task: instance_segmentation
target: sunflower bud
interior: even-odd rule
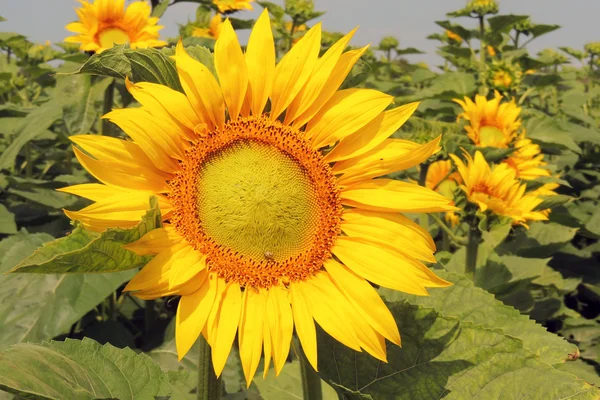
[[[497,2],[494,0],[473,0],[467,5],[466,10],[473,14],[480,16],[491,14],[497,14],[499,10]]]

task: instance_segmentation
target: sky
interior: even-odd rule
[[[429,34],[443,31],[433,21],[447,19],[445,13],[461,8],[466,4],[465,0],[314,0],[316,10],[327,11],[322,18],[324,29],[330,31],[348,32],[356,26],[361,26],[351,42],[355,46],[371,43],[376,46],[383,36],[394,36],[399,39],[401,47],[417,47],[427,54],[407,56],[413,62],[423,61],[435,67],[442,59],[434,53],[438,42],[426,39]],[[566,46],[581,49],[586,42],[600,41],[600,32],[597,21],[600,14],[600,0],[499,0],[500,12],[504,14],[530,15],[534,23],[557,24],[563,28],[536,39],[527,47],[534,54],[544,48]],[[78,4],[77,0],[0,0],[0,15],[8,20],[0,23],[0,31],[18,32],[27,36],[34,42],[54,41],[61,41],[70,34],[63,27],[77,18],[74,9]],[[160,33],[165,37],[177,36],[178,25],[194,18],[196,3],[178,3],[168,8],[160,23],[166,27]],[[253,11],[240,13],[235,16],[245,19],[256,18],[261,8],[258,4]],[[461,17],[460,22],[468,26],[474,26],[475,20]],[[271,0],[275,3],[282,4],[284,0]],[[242,42],[247,34],[240,33]]]

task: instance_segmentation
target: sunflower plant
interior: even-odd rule
[[[440,22],[439,69],[406,59],[420,50],[401,47],[398,38],[384,37],[377,46],[354,47],[359,30],[326,32],[312,1],[291,0],[283,2],[203,0],[176,38],[164,38],[160,17],[175,1],[87,1],[78,4],[65,43],[36,44],[17,34],[0,34],[0,313],[0,390],[21,398],[218,399],[443,398],[598,398],[597,354],[598,304],[595,262],[598,239],[598,99],[597,46],[559,51],[581,61],[577,66],[566,63],[561,53],[547,50],[532,56],[527,51],[527,42],[558,28],[522,15],[502,15],[500,2],[475,0]],[[256,20],[244,19],[251,8],[264,8]]]

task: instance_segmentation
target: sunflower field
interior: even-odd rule
[[[471,0],[448,16],[428,38],[437,42],[441,66],[409,62],[405,56],[422,53],[390,36],[371,46],[353,46],[355,32],[329,32],[312,0],[190,0],[198,9],[173,39],[161,35],[161,18],[168,8],[185,0],[83,0],[73,3],[73,21],[66,26],[64,43],[34,43],[22,34],[4,31],[0,20],[0,399],[365,399],[600,399],[600,42],[530,53],[529,42],[561,28],[520,15],[503,14],[500,0]],[[260,11],[256,20],[245,15],[252,9]]]

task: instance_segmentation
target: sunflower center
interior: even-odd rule
[[[310,247],[311,237],[315,228],[315,219],[318,214],[318,205],[313,183],[298,162],[272,145],[246,139],[234,142],[211,156],[203,164],[200,170],[198,180],[198,216],[206,233],[218,244],[229,248],[242,255],[257,261],[268,259],[280,261],[296,256]]]
[[[480,130],[480,145],[483,147],[505,147],[504,140],[504,135],[502,131],[498,128],[494,126],[483,126]]]
[[[118,45],[128,43],[130,40],[129,36],[126,32],[121,29],[117,28],[108,28],[101,31],[98,36],[99,43],[102,48],[112,48],[114,44]]]
[[[264,116],[231,120],[221,129],[202,134],[187,151],[180,170],[170,183],[169,197],[174,207],[171,222],[194,248],[206,255],[209,270],[216,273],[227,281],[235,281],[243,287],[268,288],[278,284],[307,279],[321,269],[324,261],[331,257],[330,250],[340,232],[342,207],[336,182],[329,166],[318,151],[313,149],[300,132]]]

